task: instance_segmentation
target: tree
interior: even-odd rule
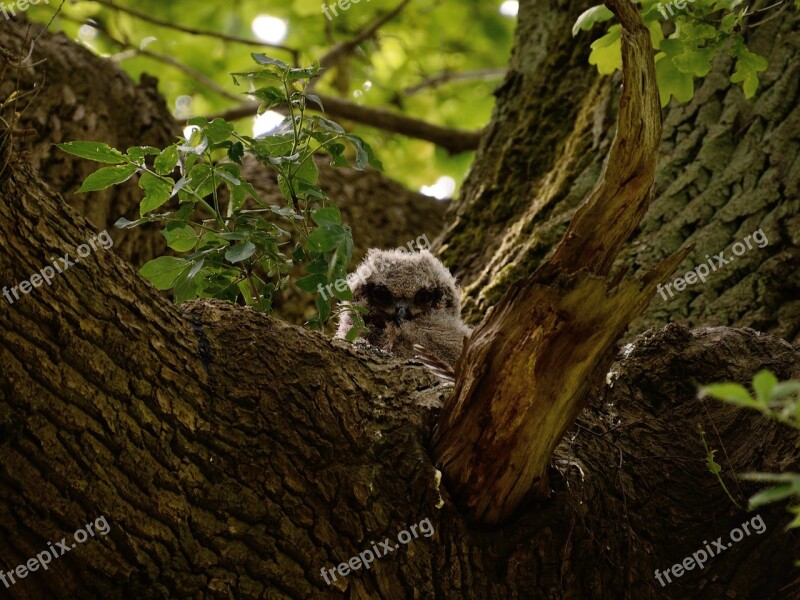
[[[770,468],[795,455],[794,438],[779,426],[695,398],[694,382],[728,379],[746,381],[762,366],[785,378],[798,375],[798,352],[788,343],[747,330],[666,328],[646,334],[611,368],[608,385],[597,387],[560,452],[580,467],[552,477],[552,498],[523,506],[510,523],[487,529],[470,524],[440,481],[426,443],[448,391],[415,364],[394,363],[240,308],[208,302],[176,308],[154,293],[122,260],[101,251],[63,274],[54,287],[35,291],[4,310],[2,329],[2,504],[6,569],[14,567],[100,512],[108,518],[112,533],[81,546],[8,590],[19,597],[46,597],[67,592],[92,597],[179,597],[185,595],[260,597],[338,597],[343,589],[358,598],[439,597],[710,597],[791,597],[793,536],[781,532],[781,510],[764,511],[765,534],[748,537],[704,568],[662,588],[650,573],[667,568],[744,521],[705,467],[695,424],[702,423],[712,444],[729,449],[728,473]],[[80,245],[94,233],[45,186],[24,159],[14,156],[0,183],[2,281],[19,282],[49,262],[49,257]],[[437,535],[416,540],[373,564],[369,572],[340,577],[328,588],[319,570],[336,564],[423,518],[431,518]],[[488,172],[494,128],[509,122],[502,96],[473,173]],[[522,11],[517,40],[526,39],[543,14]],[[526,72],[509,77],[521,86],[541,81],[540,65],[525,65]],[[508,197],[521,205],[532,200],[521,187]],[[532,96],[524,88],[506,99]],[[459,228],[469,218],[459,206]],[[585,565],[587,555],[602,557]]]

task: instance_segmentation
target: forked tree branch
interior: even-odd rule
[[[661,133],[661,115],[650,36],[631,0],[605,0],[621,24],[624,86],[620,101],[616,134],[601,179],[579,208],[553,256],[531,276],[514,284],[471,336],[458,363],[456,387],[435,428],[433,443],[435,459],[451,492],[470,518],[491,525],[510,517],[528,499],[548,495],[547,472],[555,448],[583,408],[592,385],[601,382],[615,356],[615,344],[630,322],[646,307],[655,292],[655,285],[675,269],[688,250],[676,253],[639,281],[608,277],[612,263],[644,215],[651,199]]]

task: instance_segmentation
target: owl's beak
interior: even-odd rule
[[[407,302],[401,301],[395,304],[396,311],[395,316],[396,320],[399,322],[407,321],[411,320],[411,314],[408,308]]]

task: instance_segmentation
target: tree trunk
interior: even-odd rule
[[[760,86],[755,99],[744,100],[740,86],[729,83],[734,63],[727,55],[718,57],[708,78],[697,80],[694,99],[685,105],[673,103],[665,109],[654,202],[614,268],[633,271],[650,269],[685,245],[694,246],[673,277],[678,277],[724,250],[731,257],[731,246],[761,227],[770,242],[765,248],[754,248],[708,278],[707,282],[665,299],[658,295],[644,315],[632,324],[628,337],[677,319],[691,326],[722,325],[754,327],[800,344],[800,178],[798,172],[800,125],[800,13],[790,11],[746,32],[748,47],[768,59],[769,69],[759,74]],[[585,31],[573,39],[570,30],[577,16],[595,2],[564,3],[554,0],[536,3],[521,1],[514,49],[506,81],[498,88],[495,113],[458,203],[454,204],[442,242],[442,255],[466,286],[465,317],[476,324],[514,282],[534,272],[558,243],[579,203],[597,182],[612,139],[620,82],[619,77],[599,77],[587,59],[591,38]],[[749,10],[765,9],[771,2],[759,0]]]
[[[759,368],[770,368],[782,378],[800,376],[800,354],[787,343],[749,330],[667,328],[642,337],[612,369],[611,384],[596,392],[563,451],[583,464],[583,479],[575,468],[553,482],[556,492],[544,503],[527,507],[511,524],[489,530],[469,526],[455,507],[427,453],[427,438],[447,391],[413,361],[387,360],[240,307],[213,302],[173,307],[112,253],[98,251],[4,309],[0,334],[0,525],[3,531],[2,569],[7,573],[102,514],[110,526],[109,535],[93,537],[6,589],[11,598],[339,598],[498,598],[538,597],[579,598],[787,598],[799,593],[791,569],[800,544],[781,529],[788,519],[780,507],[762,511],[766,532],[748,537],[705,566],[662,589],[651,573],[666,569],[752,517],[736,510],[706,468],[696,423],[703,424],[713,448],[727,448],[724,479],[740,501],[755,488],[732,482],[733,472],[773,469],[797,459],[796,436],[777,425],[723,405],[695,400],[694,383],[720,379],[747,380]],[[0,278],[16,283],[89,238],[93,231],[23,163],[15,161],[0,183]],[[325,585],[320,569],[330,568],[428,518],[435,534],[417,537],[363,569]]]
[[[581,466],[550,474],[551,498],[522,505],[511,522],[490,528],[468,525],[430,459],[430,434],[450,393],[413,361],[388,360],[239,307],[210,303],[171,306],[113,252],[96,251],[45,285],[0,308],[0,570],[7,573],[102,514],[111,527],[107,536],[95,536],[4,590],[12,598],[524,598],[797,598],[800,593],[792,568],[800,547],[795,533],[782,531],[789,518],[780,505],[759,511],[767,527],[662,587],[655,576],[753,517],[734,507],[706,466],[698,424],[723,467],[722,479],[740,504],[757,486],[735,482],[736,472],[792,469],[798,460],[797,434],[754,415],[695,397],[695,384],[728,379],[746,382],[763,367],[783,378],[800,377],[800,352],[782,340],[745,329],[689,329],[675,324],[643,335],[618,359],[559,448],[559,455]],[[593,81],[583,46],[565,33],[582,7],[522,2],[518,37],[508,81],[499,92],[498,109],[449,232],[445,250],[471,287],[470,313],[476,319],[513,281],[532,272],[564,232],[576,205],[595,183],[611,137],[601,131],[615,103],[610,81]],[[743,312],[717,311],[727,322],[760,324],[792,339],[797,330],[795,273],[777,268],[796,265],[797,178],[784,169],[797,157],[796,54],[796,16],[752,30],[771,63],[758,120],[731,126],[749,107],[721,76],[706,80],[692,104],[669,111],[665,122],[662,169],[677,174],[690,158],[705,163],[673,189],[659,174],[655,204],[621,264],[653,265],[683,244],[687,223],[720,237],[713,254],[755,229],[764,215],[774,215],[778,236],[770,233],[769,260],[759,272],[745,260],[722,279],[740,290],[755,278],[774,288],[754,286]],[[16,156],[0,178],[0,281],[11,288],[96,233],[40,179],[26,157]],[[418,537],[362,569],[326,584],[320,569],[334,567],[427,518],[436,533]],[[721,279],[702,289],[716,305],[684,299],[689,322],[700,322],[720,308]],[[695,180],[713,190],[722,219],[714,222],[686,192]],[[63,79],[97,81],[95,72],[72,66]],[[665,322],[671,308],[656,301],[650,311]],[[744,203],[754,189],[760,193],[756,205]],[[736,195],[728,204],[723,184]],[[756,303],[766,303],[758,322]]]

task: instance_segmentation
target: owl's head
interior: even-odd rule
[[[356,271],[348,276],[348,283],[353,293],[353,303],[368,309],[370,314],[364,317],[368,325],[381,327],[390,322],[398,324],[404,321],[411,321],[436,311],[459,316],[461,310],[459,292],[455,279],[444,265],[427,250],[413,251],[370,249]]]

